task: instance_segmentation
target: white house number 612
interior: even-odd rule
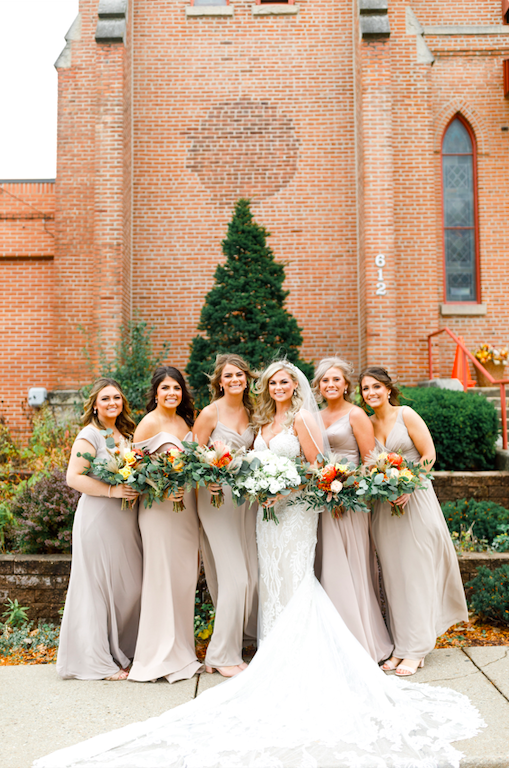
[[[385,265],[385,256],[382,254],[378,254],[375,258],[375,263],[378,270],[376,296],[382,296],[386,295],[387,290],[383,275],[383,268]]]

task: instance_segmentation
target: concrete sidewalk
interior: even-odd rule
[[[0,667],[0,768],[29,768],[35,758],[103,732],[154,716],[191,699],[205,689],[223,681],[217,673],[170,685],[164,682],[142,684],[126,682],[84,681],[63,681],[58,678],[54,665]],[[509,647],[480,647],[463,650],[455,648],[435,650],[427,658],[425,668],[414,677],[415,681],[450,687],[467,695],[478,708],[488,725],[477,738],[455,744],[466,754],[461,764],[462,768],[509,768]]]

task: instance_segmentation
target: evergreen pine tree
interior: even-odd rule
[[[301,327],[284,306],[289,292],[282,288],[285,277],[284,266],[275,261],[273,252],[266,242],[269,233],[253,219],[249,200],[241,199],[236,203],[232,220],[228,226],[227,236],[221,243],[227,262],[216,267],[215,284],[206,296],[197,329],[205,334],[194,338],[191,343],[191,354],[186,370],[190,384],[195,393],[198,407],[203,407],[208,400],[208,379],[206,374],[212,371],[217,353],[227,352],[239,354],[247,360],[253,368],[259,369],[278,357],[284,356],[299,367],[310,378],[313,374],[313,365],[299,359],[299,348],[302,342]]]

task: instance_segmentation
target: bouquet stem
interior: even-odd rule
[[[173,501],[173,511],[177,513],[185,510],[185,506],[183,500],[179,500],[181,501]]]
[[[405,511],[403,506],[394,504],[395,503],[391,503],[392,509],[391,516],[401,516],[405,514]]]
[[[280,523],[274,511],[274,507],[263,507],[263,521],[273,521],[276,525]]]
[[[343,516],[344,510],[343,504],[335,507],[331,510],[331,514],[334,519],[339,519]]]
[[[211,494],[211,503],[214,508],[219,508],[223,505],[224,501],[224,493],[222,489],[219,492]]]

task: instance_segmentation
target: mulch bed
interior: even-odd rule
[[[464,647],[481,646],[509,646],[509,626],[501,625],[488,624],[473,616],[470,621],[466,623],[461,623],[452,627],[444,634],[437,639],[436,648]]]
[[[480,621],[474,617],[467,623],[461,623],[454,626],[437,639],[436,648],[483,646],[509,646],[509,626],[497,626]],[[56,662],[57,649],[40,645],[31,650],[18,649],[9,655],[0,656],[0,666],[17,665],[50,664]],[[199,660],[204,662],[208,641],[196,640],[196,653]],[[244,656],[249,660],[253,657],[255,650],[252,646],[245,650]]]

